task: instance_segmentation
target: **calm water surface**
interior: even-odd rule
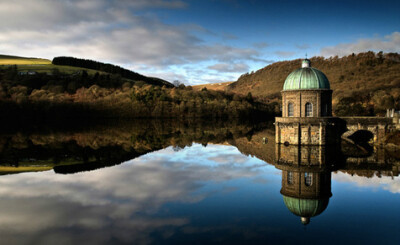
[[[199,125],[171,126],[149,125],[145,127],[121,127],[75,132],[15,133],[2,136],[2,143],[0,187],[0,235],[2,244],[294,244],[399,244],[400,214],[400,181],[398,175],[399,163],[386,153],[371,153],[367,156],[356,157],[334,152],[333,156],[344,155],[338,160],[322,148],[282,148],[278,150],[272,142],[262,144],[262,138],[273,139],[273,130],[236,125],[223,125],[213,129]],[[307,216],[303,222],[299,215]]]

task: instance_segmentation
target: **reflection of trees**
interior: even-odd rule
[[[236,121],[208,121],[136,120],[131,122],[107,123],[90,128],[82,128],[68,129],[62,128],[42,129],[38,131],[32,131],[8,133],[3,133],[0,137],[0,172],[4,174],[16,171],[38,171],[54,168],[58,173],[72,173],[80,171],[86,171],[98,168],[114,165],[150,152],[172,146],[176,150],[189,146],[194,142],[199,143],[205,146],[209,143],[220,144],[228,143],[237,147],[243,154],[254,156],[269,163],[274,163],[276,147],[274,140],[274,129],[267,123],[258,124],[244,123]],[[334,149],[342,157],[339,170],[351,174],[370,177],[374,175],[398,175],[399,161],[383,149],[376,149],[371,152],[365,152],[350,144],[343,143],[340,149]],[[20,166],[20,168],[10,168],[10,166]]]
[[[297,161],[296,157],[303,156],[308,156],[312,160],[320,161],[326,158],[333,160],[337,171],[353,174],[366,177],[379,176],[398,176],[400,167],[400,155],[383,148],[362,147],[344,142],[341,145],[324,147],[304,147],[277,145],[274,141],[275,133],[273,129],[266,128],[262,130],[258,130],[253,134],[250,141],[244,137],[240,137],[230,142],[235,146],[244,154],[254,156],[269,163],[274,164],[285,159],[287,161]],[[285,152],[283,159],[277,159],[278,154],[277,151]],[[323,159],[314,158],[319,154]],[[268,142],[264,143],[263,138],[267,138]]]
[[[232,121],[228,122],[216,121],[207,122],[203,121],[136,120],[132,122],[100,126],[87,130],[82,129],[75,131],[36,132],[18,133],[0,136],[0,168],[6,166],[47,166],[54,167],[55,172],[70,173],[114,165],[150,152],[171,146],[175,149],[181,149],[195,142],[205,145],[209,143],[222,143],[254,133],[254,129],[264,126],[254,125]],[[2,170],[2,174],[13,172],[8,168]]]

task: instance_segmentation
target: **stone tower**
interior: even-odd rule
[[[332,118],[332,92],[329,81],[325,74],[317,69],[312,67],[310,60],[306,59],[302,61],[302,67],[295,70],[286,78],[283,88],[281,92],[282,96],[282,117],[277,117],[275,122],[276,130],[276,143],[282,143],[296,145],[318,145],[333,144],[338,142],[338,136],[335,135],[334,130],[335,118]]]

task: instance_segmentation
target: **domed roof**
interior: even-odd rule
[[[324,73],[315,68],[311,67],[311,63],[308,59],[302,60],[302,68],[297,69],[291,73],[289,75],[286,79],[282,90],[290,90],[311,89],[330,89],[330,84],[327,78]]]
[[[303,218],[302,219],[303,222],[303,219],[313,217],[318,215],[322,213],[327,207],[329,202],[329,198],[317,199],[303,199],[291,197],[283,195],[283,199],[286,206],[292,213]]]

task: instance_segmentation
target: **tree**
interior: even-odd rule
[[[173,84],[175,87],[179,87],[182,83],[178,80],[174,80],[173,83]]]
[[[253,97],[251,93],[252,92],[248,92],[247,97],[246,95],[246,100],[250,103],[251,103],[255,100],[253,100]]]

